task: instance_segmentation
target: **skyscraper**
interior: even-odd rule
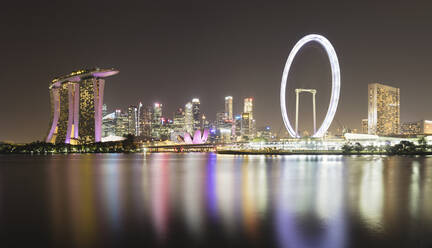
[[[102,124],[102,137],[115,136],[115,127],[116,121],[115,116],[115,112],[111,112],[113,113],[103,115]]]
[[[242,114],[241,129],[241,133],[242,139],[246,139],[250,140],[254,138],[255,134],[255,121],[253,118],[253,99],[254,98],[250,97],[244,99],[244,111]]]
[[[183,108],[178,108],[174,114],[173,123],[173,128],[174,132],[182,132],[186,131],[185,128],[185,112]]]
[[[225,111],[226,119],[229,120],[233,120],[233,100],[232,96],[226,96],[225,99]]]
[[[242,131],[241,133],[242,121],[242,116],[240,115],[236,115],[234,119],[234,133],[238,142],[239,141],[241,140]]]
[[[249,116],[250,119],[253,119],[253,98],[251,97],[247,98],[245,98],[244,101],[244,109],[243,113],[247,113],[251,114]]]
[[[192,105],[193,123],[193,130],[197,130],[201,128],[201,116],[200,105],[200,101],[198,98],[194,98],[193,100],[192,98]]]
[[[400,89],[385,85],[376,83],[368,85],[368,134],[385,135],[392,135],[400,133]]]
[[[118,71],[113,69],[88,69],[75,71],[67,75],[56,78],[51,82],[49,87],[51,104],[51,120],[46,142],[57,143],[69,143],[73,144],[82,143],[100,142],[102,134],[102,110],[104,86],[105,82],[104,78],[118,73]]]
[[[132,105],[128,107],[128,113],[127,111],[128,119],[128,133],[133,135],[138,136],[138,109],[136,106]]]
[[[185,131],[189,133],[193,133],[193,110],[192,112],[193,106],[191,102],[188,102],[185,106]]]
[[[152,119],[152,124],[156,125],[161,124],[162,112],[162,104],[161,104],[157,102],[155,103],[154,103]]]
[[[241,135],[242,139],[246,140],[250,140],[252,137],[252,133],[251,135],[252,126],[251,128],[252,122],[250,117],[250,113],[242,113],[241,118]]]
[[[141,118],[142,114],[141,113],[143,110],[143,106],[142,102],[139,102],[138,106],[137,107],[137,115],[136,126],[137,132],[136,130],[137,135],[136,133],[137,136],[141,136],[142,129],[141,128]]]
[[[149,138],[151,134],[152,114],[153,111],[152,106],[146,106],[140,108],[139,118],[139,122],[140,136],[147,138]]]
[[[151,131],[151,137],[155,139],[160,139],[161,135],[162,119],[162,104],[155,102],[153,108],[152,120]]]
[[[119,108],[115,112],[115,135],[118,136],[123,136],[128,134],[129,133],[128,122],[128,117],[127,113],[122,112]]]

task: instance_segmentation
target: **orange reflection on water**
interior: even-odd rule
[[[97,239],[96,234],[100,232],[97,229],[97,219],[95,202],[98,200],[95,194],[95,187],[93,177],[92,156],[82,156],[78,159],[71,155],[67,163],[56,159],[51,159],[50,178],[49,187],[50,191],[52,224],[53,236],[55,236],[55,246],[61,246],[62,239],[72,239],[74,243],[77,247],[87,247],[97,245]],[[72,237],[64,236],[69,233]]]

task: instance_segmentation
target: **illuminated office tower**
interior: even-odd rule
[[[201,121],[201,130],[208,129],[210,128],[210,122],[209,122],[204,114],[202,114]]]
[[[128,115],[128,134],[132,134],[133,135],[138,136],[138,114],[138,108],[135,106],[132,105],[128,107],[127,117]]]
[[[236,115],[234,119],[234,136],[235,136],[237,141],[240,141],[241,139],[241,132],[242,116],[240,115]]]
[[[255,126],[255,121],[253,117],[253,98],[249,97],[244,99],[244,111],[242,114],[242,128],[241,126],[242,132],[242,136],[243,138],[247,137],[249,140],[254,138],[256,129]],[[248,114],[249,115],[244,115],[244,114]]]
[[[142,102],[139,102],[137,109],[137,113],[136,128],[136,136],[141,136],[141,130],[142,132],[141,125],[141,118],[142,114],[141,114],[143,110],[143,106]]]
[[[225,111],[226,119],[229,120],[233,120],[233,100],[232,96],[229,96],[225,97]]]
[[[151,137],[155,139],[159,139],[161,138],[162,120],[162,104],[158,103],[154,103],[153,108],[152,118],[151,133]]]
[[[139,113],[139,124],[140,136],[144,137],[149,138],[151,133],[152,115],[152,106],[144,106],[146,107],[141,107]]]
[[[385,135],[392,135],[400,133],[400,89],[385,85],[376,83],[368,85],[368,134]]]
[[[250,119],[253,119],[253,98],[249,97],[250,98],[245,98],[244,101],[244,109],[243,113],[247,113],[251,114],[249,116]]]
[[[193,130],[197,130],[201,128],[201,116],[200,105],[200,101],[198,98],[194,98],[193,100],[192,98],[192,106],[193,124]]]
[[[241,118],[241,136],[243,140],[250,140],[252,135],[251,133],[252,127],[252,121],[250,117],[252,115],[249,113],[242,113]]]
[[[185,106],[185,131],[189,133],[193,133],[193,106],[191,102],[188,102]]]
[[[174,114],[173,123],[173,128],[174,132],[184,132],[185,130],[185,112],[183,108],[178,108]]]
[[[224,128],[226,117],[226,113],[224,112],[219,112],[217,113],[216,114],[216,120],[215,124],[217,129]]]
[[[153,125],[157,125],[161,124],[162,112],[162,104],[158,103],[154,103],[152,119],[152,123]]]
[[[115,135],[118,136],[123,136],[128,134],[129,133],[128,124],[128,117],[127,113],[122,112],[121,110],[117,109],[115,112]]]
[[[50,128],[45,142],[58,143],[68,143],[72,144],[85,143],[100,142],[102,134],[102,110],[104,86],[105,82],[104,78],[117,74],[118,70],[95,68],[97,69],[75,71],[67,75],[56,78],[50,83],[49,88],[51,104],[51,115]]]
[[[116,124],[115,116],[115,112],[111,112],[113,113],[103,115],[102,124],[102,137],[115,136],[115,122]]]
[[[223,142],[227,142],[231,141],[231,136],[234,136],[235,129],[233,127],[233,120],[228,120],[225,112],[217,112],[216,115],[215,128],[216,126],[216,135],[219,139],[219,141]]]

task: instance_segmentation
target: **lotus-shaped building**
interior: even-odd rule
[[[207,139],[208,139],[209,131],[208,129],[204,129],[202,134],[201,131],[202,130],[196,130],[192,138],[190,134],[186,132],[183,133],[183,137],[180,137],[180,140],[186,144],[202,144],[206,143]]]

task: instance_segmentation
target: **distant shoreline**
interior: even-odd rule
[[[354,155],[358,156],[379,155],[389,156],[400,155],[422,155],[420,156],[432,155],[432,152],[421,152],[403,153],[399,153],[377,152],[359,152],[361,153],[354,152],[332,151],[274,151],[270,152],[262,151],[241,151],[225,150],[223,151],[217,151],[218,154],[237,155]]]

